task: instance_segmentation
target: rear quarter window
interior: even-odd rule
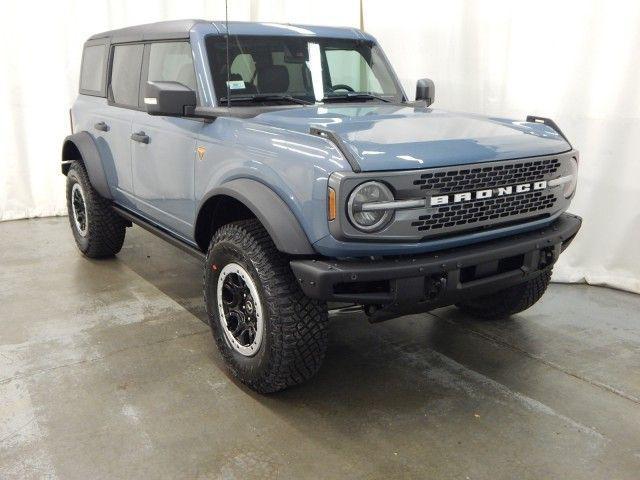
[[[83,51],[80,81],[80,89],[81,93],[85,93],[97,95],[104,95],[104,89],[105,71],[107,60],[107,46],[103,44],[97,45],[86,46]]]

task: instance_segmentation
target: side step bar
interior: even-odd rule
[[[139,226],[166,241],[174,246],[179,248],[187,253],[204,262],[206,256],[202,251],[180,239],[157,224],[152,223],[133,213],[119,206],[113,205],[112,207],[116,212],[119,215],[125,219]]]

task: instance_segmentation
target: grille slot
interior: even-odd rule
[[[535,215],[553,207],[556,201],[556,195],[539,191],[494,198],[472,201],[465,203],[436,207],[435,213],[419,216],[417,221],[410,223],[420,231],[437,230],[449,227],[458,227],[463,228],[468,225],[490,221],[494,224],[504,221],[509,221],[511,217],[523,215]]]
[[[424,190],[437,190],[443,193],[470,190],[477,190],[499,186],[542,180],[553,174],[558,170],[561,162],[557,159],[541,159],[517,162],[512,162],[492,166],[472,167],[437,172],[423,173],[419,179],[414,180],[413,184]]]

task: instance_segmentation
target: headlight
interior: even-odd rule
[[[568,174],[572,176],[571,180],[565,184],[563,191],[565,198],[571,197],[575,192],[577,184],[578,170],[578,162],[576,157],[572,157],[569,162],[568,169]]]
[[[365,232],[371,232],[382,229],[390,221],[393,216],[393,209],[378,208],[374,205],[372,209],[370,204],[363,210],[363,205],[379,202],[386,202],[394,200],[392,192],[385,184],[374,181],[368,181],[357,186],[350,194],[347,207],[349,220],[358,229]]]

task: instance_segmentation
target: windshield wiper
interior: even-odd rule
[[[311,105],[315,103],[313,102],[297,98],[289,95],[279,94],[258,94],[254,95],[246,95],[230,96],[230,102],[239,101],[257,102],[264,101],[287,101],[298,104],[303,105]],[[218,98],[220,103],[226,103],[228,100],[227,96]]]
[[[345,100],[367,100],[374,99],[389,103],[391,102],[391,100],[375,94],[368,92],[349,92],[345,94],[325,96],[321,101],[326,102]]]

